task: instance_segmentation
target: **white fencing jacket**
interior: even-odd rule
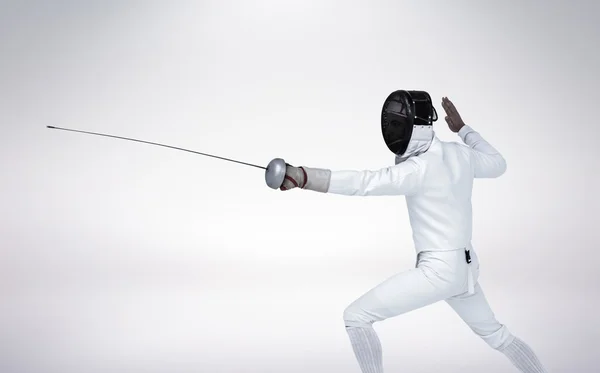
[[[434,135],[427,151],[407,159],[398,164],[375,171],[354,171],[348,170],[332,171],[327,193],[354,196],[381,196],[404,195],[406,199],[409,217],[416,251],[447,251],[470,247],[472,236],[472,211],[471,198],[474,178],[495,178],[500,176],[506,171],[506,162],[501,154],[469,126],[464,126],[458,133],[464,144],[456,142],[443,142]]]

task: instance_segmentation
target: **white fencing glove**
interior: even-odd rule
[[[281,191],[285,191],[296,188],[305,189],[325,193],[328,191],[330,182],[331,171],[326,169],[309,168],[304,166],[296,167],[287,164],[285,178],[280,188]]]

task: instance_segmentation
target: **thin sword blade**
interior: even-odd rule
[[[68,131],[88,134],[107,137],[120,139],[137,142],[160,146],[192,153],[210,157],[245,165],[258,168],[265,170],[268,168],[261,166],[236,160],[199,152],[191,150],[173,146],[152,142],[130,138],[112,135],[92,132],[85,131],[51,126],[47,126],[47,128]]]

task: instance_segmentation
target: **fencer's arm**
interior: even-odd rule
[[[361,171],[351,170],[343,170],[335,171],[320,169],[313,169],[305,168],[307,173],[307,181],[305,189],[310,189],[328,193],[350,196],[380,196],[409,195],[419,190],[422,179],[424,166],[420,160],[410,159],[399,164],[377,170],[365,170]]]
[[[502,155],[477,132],[465,124],[459,131],[458,134],[465,144],[471,148],[471,161],[474,167],[474,173],[476,178],[496,178],[505,173],[507,166],[506,161]]]

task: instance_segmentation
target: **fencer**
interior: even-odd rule
[[[504,174],[507,167],[504,157],[477,132],[464,122],[452,102],[446,97],[442,98],[441,104],[446,113],[445,119],[451,131],[457,134],[462,141],[445,142],[436,137],[433,127],[437,114],[428,92],[398,90],[389,95],[384,104],[381,119],[382,130],[386,145],[395,155],[395,165],[376,170],[337,170],[287,165],[285,179],[279,190],[288,191],[296,188],[318,192],[350,196],[405,196],[417,258],[415,267],[395,275],[370,290],[349,305],[343,313],[343,320],[358,364],[363,373],[383,373],[382,345],[372,324],[444,300],[475,333],[491,347],[505,355],[521,373],[546,373],[545,369],[532,349],[496,319],[479,282],[479,260],[471,244],[472,234],[472,216],[471,197],[474,178],[497,178]]]

